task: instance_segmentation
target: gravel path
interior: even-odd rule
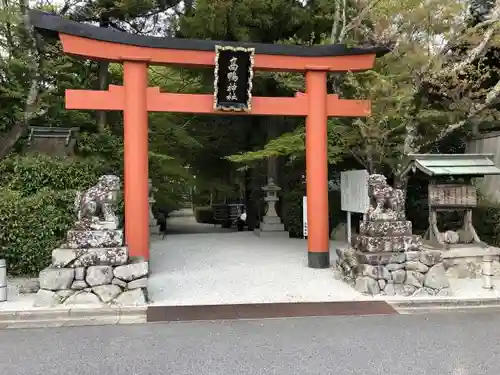
[[[350,287],[334,278],[332,269],[315,270],[307,267],[307,241],[296,239],[270,239],[257,237],[251,232],[230,232],[205,224],[197,224],[192,216],[184,215],[177,215],[169,219],[168,227],[171,234],[166,236],[164,240],[158,240],[152,243],[150,268],[152,273],[149,280],[149,294],[154,303],[165,305],[184,305],[244,303],[351,300],[361,295]],[[332,242],[331,251],[333,260],[336,242]]]

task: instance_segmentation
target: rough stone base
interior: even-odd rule
[[[352,249],[337,249],[337,269],[345,281],[352,285],[359,292],[366,295],[409,296],[424,296],[428,295],[451,296],[450,286],[442,261],[441,253],[434,250],[426,251],[415,251],[399,253],[383,252],[369,254],[357,252]]]
[[[87,267],[65,268],[59,268],[49,267],[40,272],[39,279],[40,287],[35,300],[35,306],[52,306],[60,304],[68,305],[91,304],[141,305],[146,303],[148,266],[148,262],[138,262],[119,266],[103,265],[95,265]]]

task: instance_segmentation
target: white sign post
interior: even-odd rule
[[[347,234],[348,246],[351,247],[351,213],[353,212],[365,214],[369,207],[368,184],[368,179],[369,175],[367,170],[353,170],[349,171],[341,172],[341,210],[347,212]]]
[[[308,232],[307,213],[307,196],[303,196],[303,237],[304,239],[308,237]]]

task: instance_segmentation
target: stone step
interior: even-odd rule
[[[83,249],[59,248],[52,250],[52,260],[51,267],[58,268],[66,267],[73,268],[94,266],[101,265],[117,266],[126,264],[128,260],[128,249],[125,245],[118,247],[93,248]]]

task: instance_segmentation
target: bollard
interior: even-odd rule
[[[482,270],[483,284],[483,288],[486,289],[493,289],[492,278],[492,264],[493,258],[490,256],[484,256],[483,259]]]
[[[6,263],[5,259],[0,259],[0,302],[5,302],[7,299],[7,272]]]

